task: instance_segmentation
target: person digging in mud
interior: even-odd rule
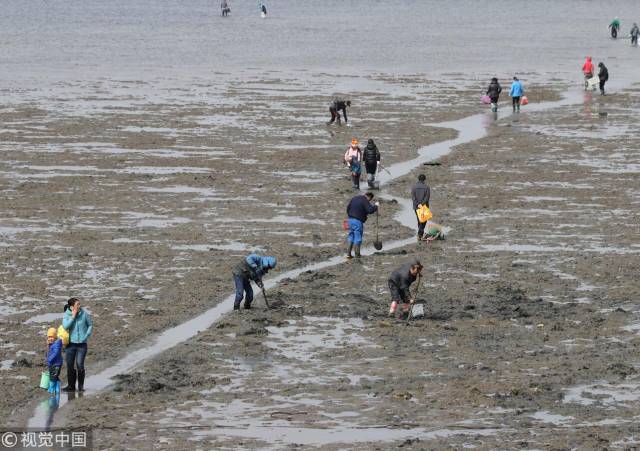
[[[395,317],[396,311],[399,303],[402,302],[402,312],[401,319],[407,319],[410,309],[410,304],[414,303],[415,299],[411,298],[410,287],[416,280],[421,273],[423,267],[419,260],[414,260],[393,271],[388,280],[388,284],[390,291],[392,300],[388,316]]]
[[[379,205],[378,201],[373,205],[370,204],[374,197],[373,193],[368,192],[364,195],[358,195],[352,198],[347,206],[348,224],[349,226],[347,259],[353,258],[351,252],[355,249],[355,257],[360,259],[361,255],[360,250],[363,239],[364,225],[369,214],[375,213],[378,209]]]
[[[443,226],[433,222],[429,221],[428,220],[424,238],[425,241],[429,242],[437,240],[445,240],[445,232]]]
[[[360,181],[362,169],[359,160],[354,156],[350,156],[348,159],[348,164],[352,180],[353,188],[359,191],[360,187]]]
[[[605,95],[605,84],[608,80],[609,77],[608,70],[604,64],[604,63],[601,62],[598,64],[599,70],[598,76],[599,80],[599,85],[600,93],[601,95]]]
[[[367,174],[367,181],[369,189],[376,189],[377,187],[375,181],[376,174],[378,165],[381,160],[380,152],[375,143],[373,139],[369,139],[366,147],[363,152],[363,158]]]
[[[411,194],[413,204],[413,208],[418,224],[417,238],[419,243],[423,238],[426,222],[421,223],[416,212],[417,209],[422,205],[429,207],[430,193],[430,187],[425,183],[426,177],[424,174],[420,174],[416,183],[412,189]]]
[[[239,263],[233,270],[233,274],[236,291],[234,306],[234,310],[239,310],[243,297],[245,298],[244,305],[244,309],[251,309],[251,304],[253,300],[253,290],[251,286],[251,281],[254,281],[261,290],[264,286],[262,281],[262,277],[267,274],[269,270],[275,268],[277,262],[275,257],[271,256],[261,256],[257,254],[250,254]]]
[[[347,113],[347,107],[351,106],[351,100],[344,101],[344,100],[337,99],[331,104],[330,108],[331,118],[327,125],[329,125],[335,122],[336,120],[338,125],[341,125],[341,119],[340,112],[341,110],[344,117],[345,124],[349,123],[348,122]]]

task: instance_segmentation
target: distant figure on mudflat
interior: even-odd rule
[[[231,10],[230,8],[227,0],[222,0],[221,4],[221,8],[222,16],[224,17],[228,16]]]
[[[376,189],[377,185],[375,180],[377,171],[377,167],[381,159],[380,152],[375,143],[373,139],[369,139],[366,147],[363,152],[363,158],[367,174],[367,181],[369,189]]]
[[[261,16],[264,18],[266,18],[267,14],[267,9],[265,5],[263,4],[262,3],[261,10]]]
[[[601,62],[598,64],[599,70],[598,76],[599,80],[599,86],[601,95],[605,95],[605,83],[608,81],[609,77],[608,70],[604,64],[604,63]]]
[[[587,56],[584,63],[582,67],[582,71],[584,75],[585,83],[585,90],[587,90],[589,86],[589,80],[593,78],[594,71],[594,67],[591,56]],[[595,89],[595,84],[593,87],[594,91]]]
[[[491,110],[496,113],[498,109],[498,104],[500,93],[502,92],[502,88],[498,81],[497,77],[493,77],[487,89],[486,94],[490,98],[491,102]]]
[[[638,23],[634,23],[632,28],[630,31],[631,41],[631,45],[633,46],[637,46],[638,44],[638,37],[640,34],[640,29],[637,24]]]
[[[512,102],[513,112],[520,112],[520,106],[521,98],[524,93],[524,89],[522,84],[518,78],[514,75],[509,94],[512,98]]]
[[[344,117],[345,125],[348,121],[347,114],[347,107],[351,106],[351,100],[343,101],[345,100],[336,99],[330,106],[331,120],[326,124],[329,125],[336,121],[338,125],[341,125],[341,119],[340,112],[341,110]]]
[[[611,30],[611,36],[613,39],[617,39],[617,36],[620,30],[621,25],[620,21],[618,17],[615,17],[614,19],[609,26]]]

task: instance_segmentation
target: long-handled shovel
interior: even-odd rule
[[[378,163],[378,167],[379,167],[385,171],[390,175],[391,175],[390,171],[385,167],[382,164]]]
[[[421,274],[419,274],[417,280],[417,286],[412,298],[411,297],[410,308],[409,313],[407,317],[407,322],[409,322],[412,317],[413,313],[413,309],[415,302],[417,299],[418,292],[420,288],[421,282]]]
[[[261,287],[261,289],[264,299],[267,309],[271,309],[270,305],[268,301],[266,293],[264,287]]]
[[[375,250],[381,250],[383,246],[381,241],[379,239],[379,218],[377,210],[376,213],[376,237],[374,243],[373,242]]]

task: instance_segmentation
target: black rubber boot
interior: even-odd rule
[[[77,372],[78,390],[79,392],[83,392],[84,390],[85,370],[78,370]]]
[[[350,242],[347,253],[347,258],[349,259],[353,258],[352,254],[351,253],[353,248],[353,244],[351,243]]]
[[[76,370],[73,368],[67,368],[67,377],[68,385],[62,389],[62,391],[67,392],[75,392],[76,380]]]
[[[244,309],[248,309],[247,310],[251,309],[251,303],[249,303],[245,302],[244,305]]]
[[[361,245],[357,244],[355,246],[354,244],[355,254],[355,258],[361,258],[361,256],[360,249]]]
[[[240,301],[238,301],[234,303],[234,311],[236,310],[240,310]]]

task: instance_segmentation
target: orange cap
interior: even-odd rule
[[[358,145],[359,141],[355,138],[353,138],[351,142],[352,145]]]

